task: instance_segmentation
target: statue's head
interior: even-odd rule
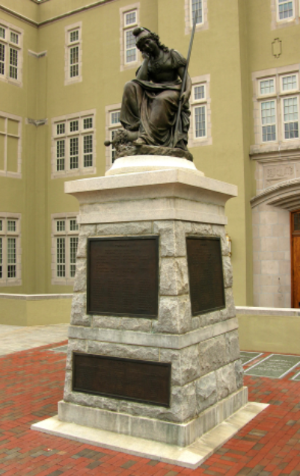
[[[142,51],[144,50],[144,46],[147,40],[150,40],[156,43],[156,44],[160,49],[164,51],[168,51],[168,48],[161,43],[158,35],[150,31],[149,29],[141,27],[138,27],[133,30],[133,34],[136,38],[136,47]]]

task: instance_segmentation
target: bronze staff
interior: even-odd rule
[[[173,147],[176,147],[178,140],[177,138],[180,118],[182,106],[182,96],[185,91],[187,75],[188,74],[188,70],[191,54],[193,42],[195,31],[197,19],[197,11],[195,11],[195,15],[193,23],[193,27],[190,42],[185,70],[181,88],[179,103],[175,128],[174,133],[174,142]]]

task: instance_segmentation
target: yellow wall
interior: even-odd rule
[[[0,288],[1,292],[22,293],[71,293],[71,286],[51,285],[51,213],[78,211],[77,201],[63,192],[65,178],[51,179],[51,121],[53,117],[96,108],[96,128],[97,176],[105,173],[105,106],[121,102],[123,84],[134,77],[135,68],[120,72],[120,8],[134,3],[127,0],[102,1],[94,8],[85,8],[91,0],[50,0],[39,5],[29,0],[3,0],[2,5],[30,19],[25,21],[0,9],[0,18],[24,29],[23,61],[23,88],[0,81],[1,110],[23,117],[22,179],[0,178],[0,211],[22,213],[22,285]],[[230,5],[224,0],[208,0],[208,29],[196,32],[190,68],[190,76],[211,75],[210,89],[212,120],[212,145],[191,148],[196,166],[208,176],[238,185],[239,197],[229,202],[226,209],[229,222],[227,230],[232,240],[232,260],[234,272],[234,292],[236,305],[252,305],[252,238],[250,198],[255,195],[254,163],[249,160],[250,145],[254,143],[252,89],[251,72],[298,62],[299,25],[293,25],[279,29],[283,44],[283,55],[277,59],[271,54],[271,43],[280,33],[271,29],[271,0],[231,0]],[[163,43],[180,51],[183,55],[187,54],[190,36],[185,34],[184,0],[140,0],[140,24],[158,33]],[[64,86],[65,48],[65,27],[82,20],[83,82]],[[25,118],[48,119],[47,124],[39,127],[25,124]],[[46,56],[39,58],[28,55],[28,49],[36,52],[47,51]]]
[[[2,297],[0,300],[0,308],[1,324],[23,326],[31,326],[52,324],[65,323],[69,323],[70,321],[71,303],[72,299],[71,297],[65,298],[48,299],[42,298],[33,300],[29,298],[18,298],[14,299],[10,298],[6,299]]]

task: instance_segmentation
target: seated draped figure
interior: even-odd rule
[[[168,48],[161,43],[158,35],[145,28],[138,27],[133,30],[133,34],[136,38],[136,46],[142,52],[143,62],[136,72],[136,78],[126,83],[124,88],[120,116],[120,121],[123,127],[114,136],[112,142],[106,141],[105,146],[113,145],[116,150],[116,158],[131,155],[166,155],[185,158],[189,160],[193,159],[187,148],[190,119],[189,100],[192,88],[191,77],[187,74],[185,89],[181,94],[182,83],[187,61],[178,51]],[[177,119],[178,121],[176,133],[175,128]],[[181,110],[178,109],[181,100]]]

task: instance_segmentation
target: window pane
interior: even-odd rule
[[[79,62],[79,47],[78,46],[70,48],[70,77],[74,77],[79,75],[78,60]]]
[[[16,277],[16,238],[10,238],[10,236],[7,240],[7,277],[10,278]]]
[[[93,165],[93,153],[92,155],[93,149],[93,136],[91,135],[87,135],[89,136],[84,136],[84,167],[88,167]]]
[[[0,231],[3,231],[3,222],[4,221],[0,220]]]
[[[65,123],[60,123],[62,124],[57,124],[57,135],[64,134],[65,134]]]
[[[57,277],[65,277],[65,238],[63,237],[59,237],[61,238],[57,238]]]
[[[5,28],[4,27],[0,27],[0,38],[6,39],[5,38]]]
[[[279,0],[279,19],[283,19],[288,18],[293,16],[293,1]]]
[[[284,121],[285,137],[286,139],[297,138],[299,137],[298,124],[298,109],[297,98],[287,98],[289,99],[284,99]]]
[[[196,22],[197,24],[202,23],[203,20],[202,15],[202,0],[191,0],[192,14],[192,22],[194,22],[194,20],[196,12],[197,12],[197,20]]]
[[[262,125],[263,124],[274,124],[275,122],[275,101],[267,101],[269,102],[265,102],[261,103]]]
[[[199,85],[201,86],[195,86],[194,89],[194,100],[199,100],[205,98],[205,89],[204,85]]]
[[[262,95],[272,93],[274,92],[274,79],[268,79],[270,80],[266,80],[260,81],[260,92]]]
[[[5,71],[5,45],[4,45],[0,43],[0,74],[3,75],[4,75]]]
[[[131,62],[136,61],[136,53],[135,38],[132,31],[134,30],[129,30],[125,32],[126,36],[126,61],[127,63]]]
[[[56,225],[57,225],[56,228],[58,232],[66,231],[65,230],[65,220],[57,220]]]
[[[282,89],[285,91],[297,89],[297,82],[296,75],[291,75],[282,78]]]
[[[92,118],[84,118],[83,125],[84,129],[89,129],[93,127],[93,122]]]
[[[74,277],[75,276],[76,268],[76,257],[78,242],[78,237],[71,237],[70,240],[70,277]]]
[[[15,43],[16,44],[20,43],[19,42],[19,35],[13,32],[11,32],[10,37],[11,42]]]
[[[71,219],[70,222],[70,231],[77,231],[78,229],[78,225],[76,219]]]
[[[16,232],[16,221],[14,220],[8,220],[7,225],[7,230],[10,232]]]
[[[206,135],[205,113],[205,106],[200,106],[202,107],[197,107],[194,109],[195,125],[195,136],[196,138],[201,137],[205,137]]]
[[[78,131],[79,129],[79,121],[77,120],[73,120],[75,121],[71,121],[70,124],[70,132]]]
[[[120,122],[120,111],[115,111],[117,112],[112,112],[111,115],[111,124],[119,124]]]
[[[130,12],[126,14],[126,22],[125,20],[126,25],[130,25],[131,24],[136,23],[136,11],[132,11],[134,12]]]
[[[70,169],[78,168],[78,164],[79,142],[79,138],[77,137],[70,139]]]
[[[70,33],[70,42],[78,41],[79,39],[79,30],[75,30],[71,32]]]
[[[65,166],[65,140],[61,140],[57,141],[57,171],[64,170]]]
[[[12,48],[10,48],[10,70],[9,74],[10,78],[17,79],[17,75],[18,59],[18,50],[16,50]]]

